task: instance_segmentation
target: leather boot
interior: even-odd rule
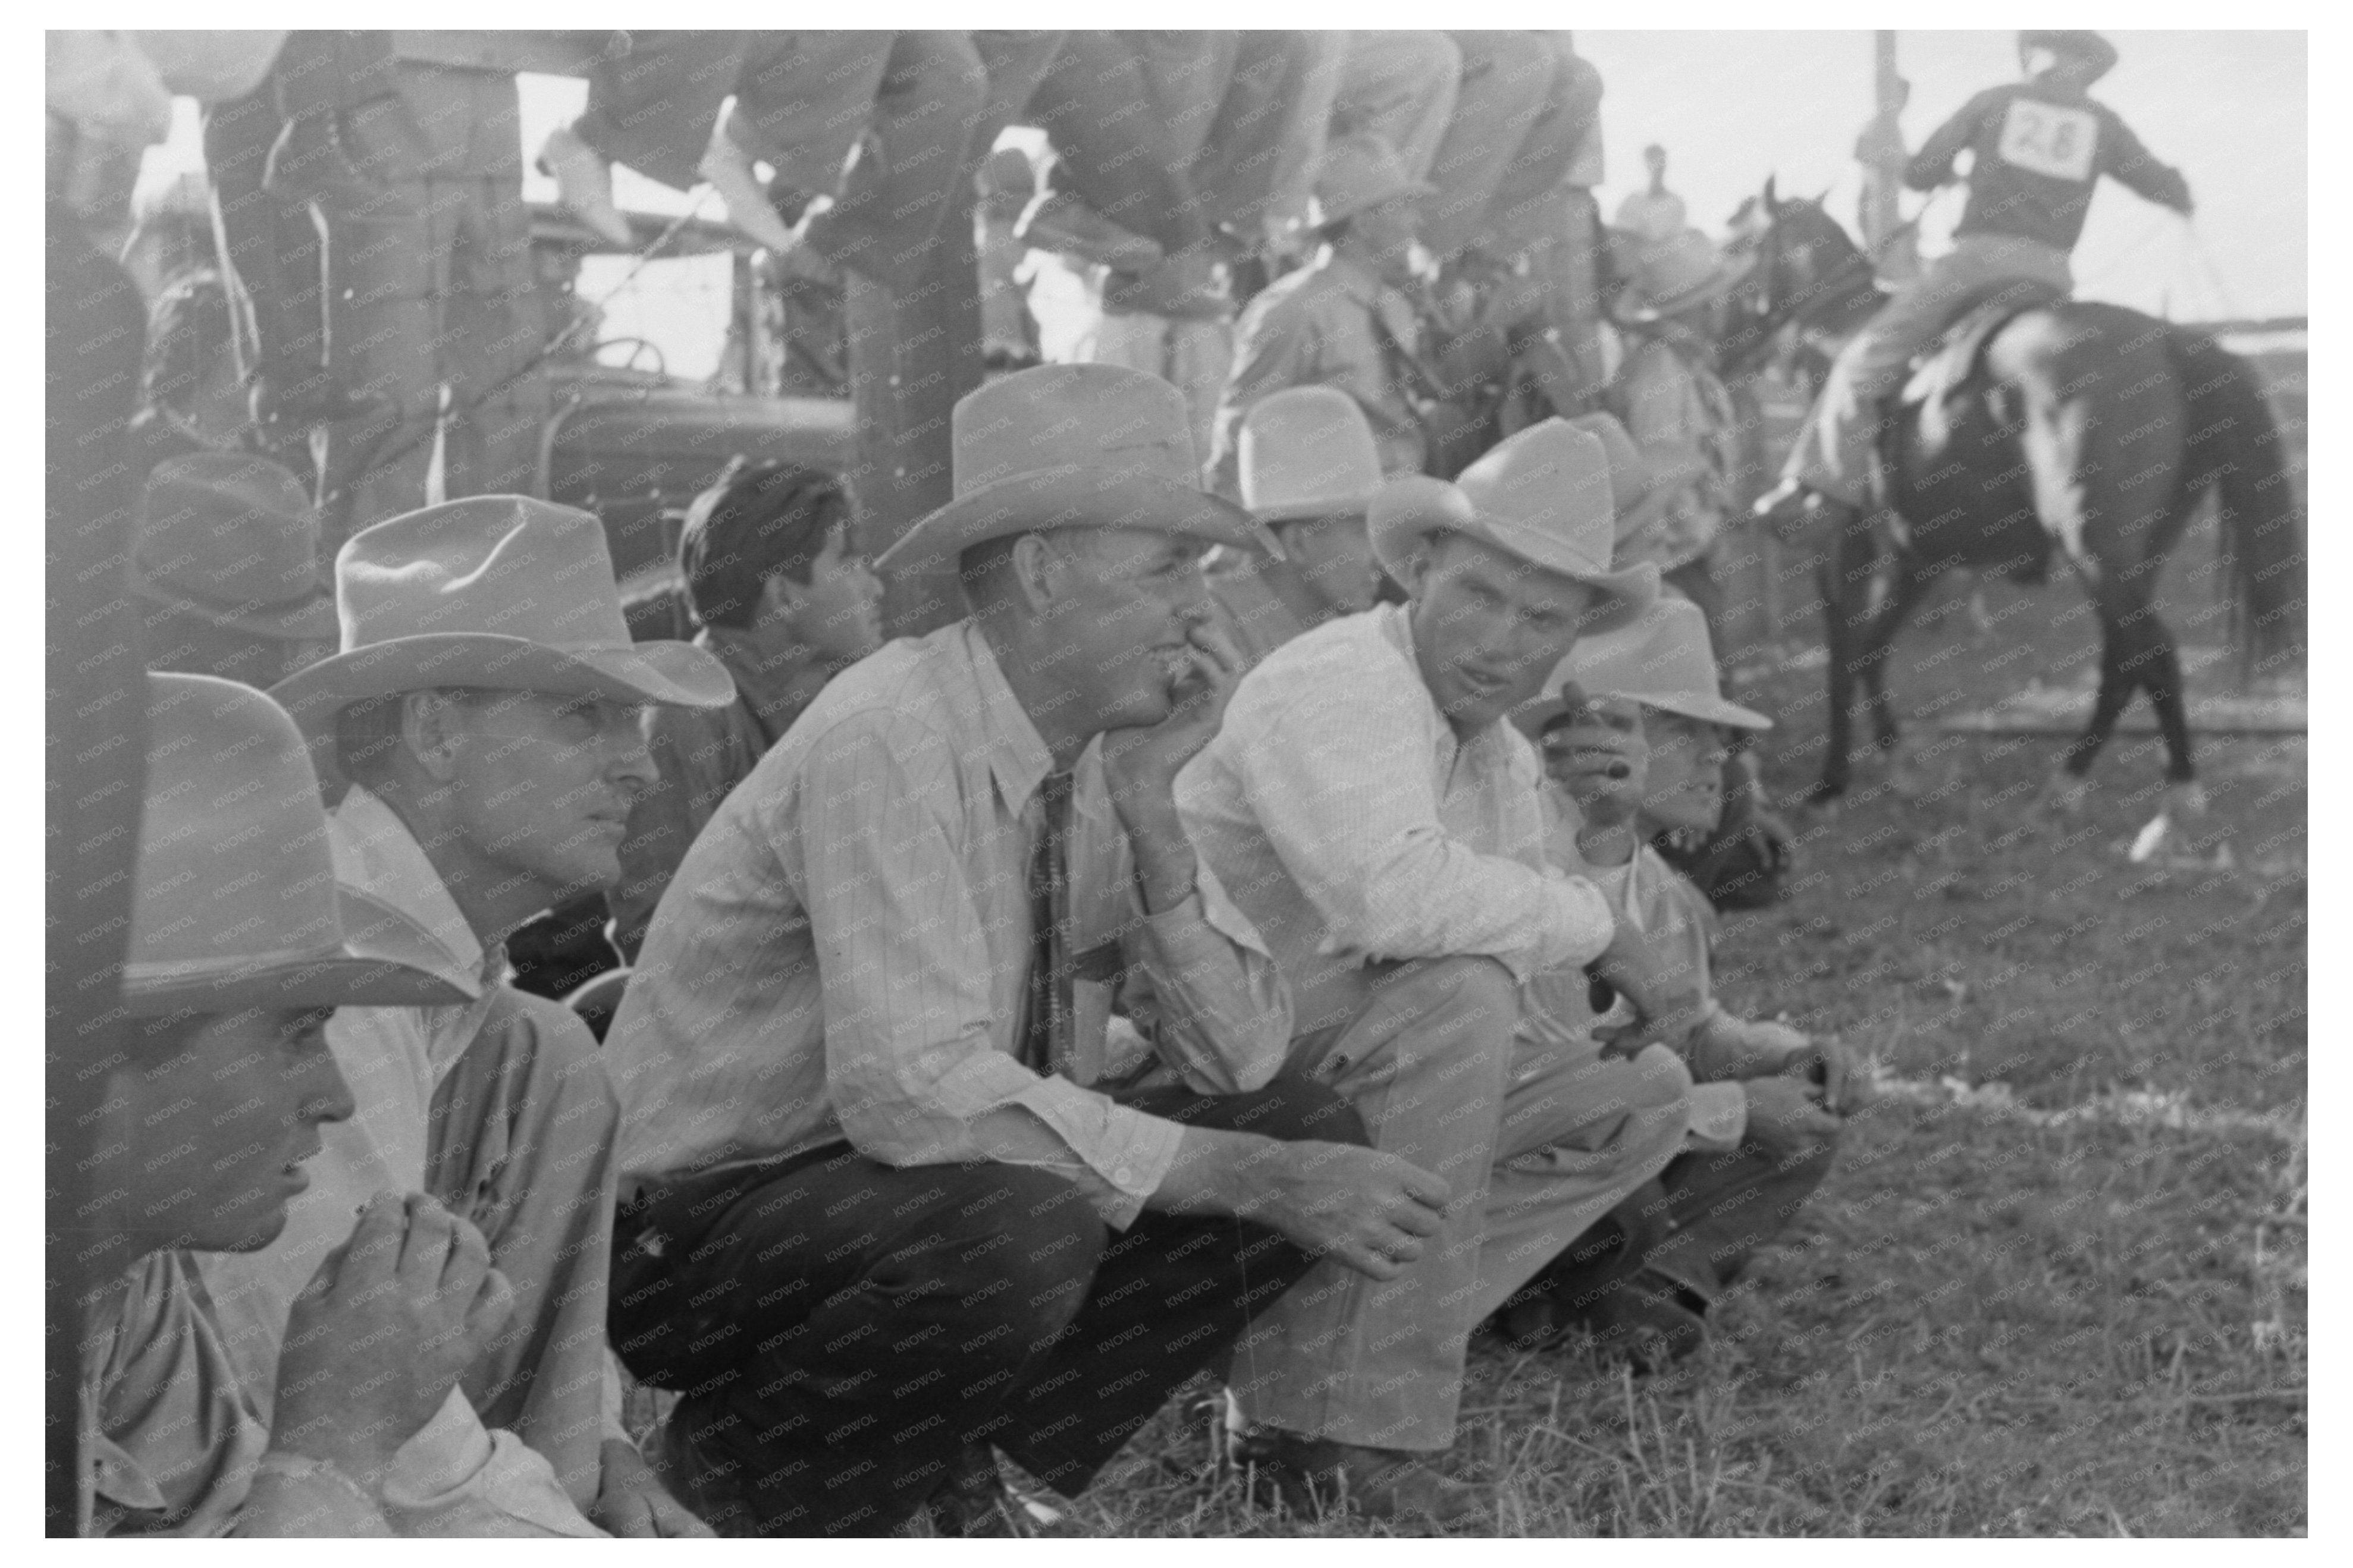
[[[1479,1489],[1439,1474],[1419,1454],[1352,1445],[1264,1427],[1250,1434],[1241,1444],[1241,1458],[1272,1479],[1286,1505],[1302,1513],[1320,1517],[1345,1506],[1367,1518],[1394,1521],[1415,1520],[1445,1526],[1487,1516],[1489,1504]]]

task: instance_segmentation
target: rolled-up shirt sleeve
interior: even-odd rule
[[[1291,703],[1250,742],[1233,750],[1252,809],[1279,858],[1329,927],[1328,949],[1384,961],[1472,954],[1496,957],[1522,982],[1538,971],[1594,959],[1607,948],[1614,928],[1607,903],[1590,883],[1513,858],[1474,851],[1443,826],[1421,729],[1391,692],[1366,679],[1355,691],[1311,693]]]
[[[1130,1110],[1057,1076],[1041,1077],[995,1047],[991,1036],[990,960],[960,853],[961,820],[952,757],[944,739],[906,718],[878,713],[844,721],[808,753],[797,813],[774,830],[794,834],[807,873],[806,905],[820,967],[828,1087],[842,1131],[862,1153],[893,1166],[987,1161],[1043,1168],[1074,1183],[1113,1226],[1127,1226],[1172,1165],[1181,1128]]]

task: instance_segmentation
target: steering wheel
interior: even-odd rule
[[[655,362],[651,374],[668,379],[666,358],[658,343],[641,336],[625,336],[600,340],[595,346],[594,353],[601,363],[605,350],[615,346],[628,345],[631,352],[621,363],[611,368],[635,371],[640,352],[650,352]]]

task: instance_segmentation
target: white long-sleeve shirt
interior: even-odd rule
[[[1408,608],[1384,605],[1327,623],[1279,647],[1245,677],[1230,700],[1219,732],[1177,777],[1176,800],[1197,849],[1276,954],[1303,1028],[1323,1023],[1315,999],[1344,973],[1369,962],[1465,955],[1493,956],[1520,978],[1599,956],[1614,933],[1610,912],[1599,891],[1546,864],[1535,752],[1513,726],[1498,723],[1461,742],[1430,697],[1414,657]]]

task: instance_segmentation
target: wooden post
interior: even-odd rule
[[[849,364],[857,426],[857,466],[848,477],[859,502],[863,547],[871,558],[897,541],[913,522],[952,498],[951,415],[955,402],[982,381],[977,270],[969,202],[953,205],[918,282],[903,303],[888,289],[846,268]],[[967,612],[952,563],[932,571],[895,574],[885,586],[884,620],[890,637],[919,635],[958,619]]]

